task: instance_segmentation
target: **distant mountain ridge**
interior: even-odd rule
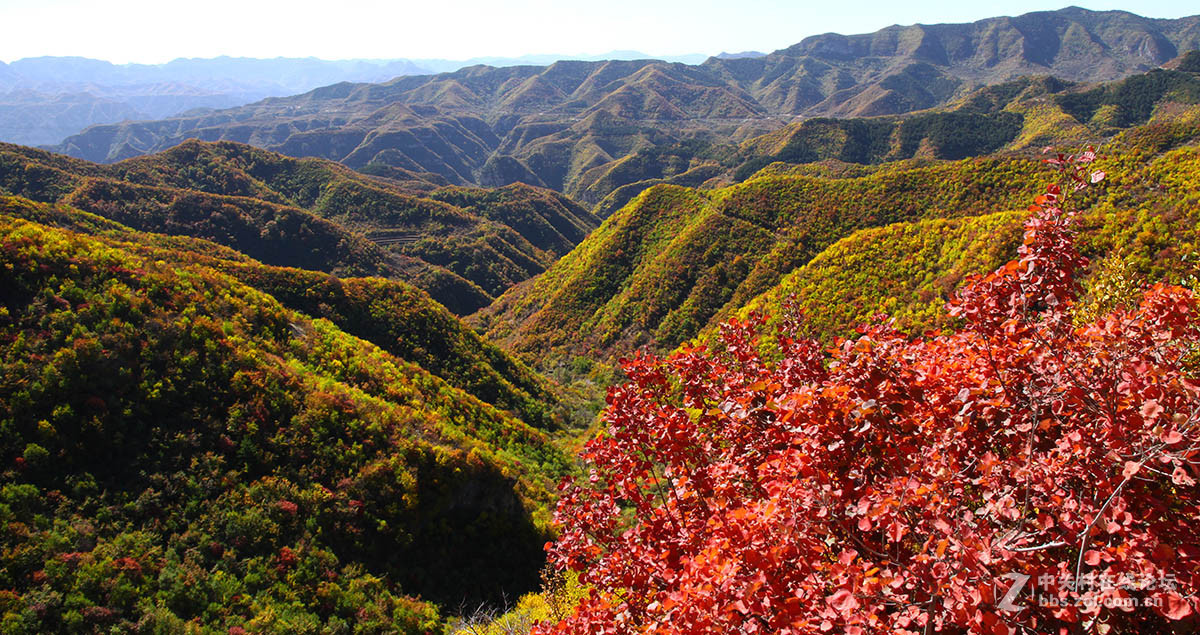
[[[454,71],[467,66],[486,64],[493,66],[544,65],[562,59],[647,59],[654,57],[637,51],[613,51],[595,56],[531,55],[512,58],[488,57],[459,60],[437,59],[368,59],[326,60],[314,58],[277,58],[269,59],[223,56],[215,58],[180,58],[161,64],[118,64],[82,57],[41,57],[20,59],[8,64],[0,62],[0,142],[34,145],[54,144],[92,125],[132,120],[158,119],[183,114],[196,109],[226,109],[254,102],[264,98],[292,95],[339,82],[382,82],[401,76]],[[672,62],[701,63],[707,56],[692,54],[662,57]]]
[[[757,51],[743,51],[734,53],[723,52],[715,56],[717,59],[733,59],[752,58],[765,57],[767,54]]]
[[[406,60],[353,60],[329,61],[312,58],[287,58],[265,59],[222,57],[207,59],[177,59],[164,64],[120,64],[80,57],[41,57],[16,60],[10,64],[0,64],[0,141],[30,145],[53,144],[93,124],[168,117],[194,110],[230,108],[273,96],[290,95],[340,81],[385,81],[401,75],[431,72]]]
[[[700,139],[744,140],[779,128],[798,117],[850,117],[898,114],[946,105],[980,87],[1028,75],[1052,75],[1069,80],[1089,82],[1113,79],[1156,68],[1190,49],[1200,48],[1200,15],[1171,20],[1150,19],[1119,11],[1096,12],[1070,8],[961,24],[896,26],[865,35],[819,35],[763,57],[710,58],[696,67],[650,60],[589,62],[561,61],[548,66],[472,67],[438,75],[401,77],[382,84],[335,84],[292,97],[270,99],[239,108],[165,120],[96,126],[66,140],[54,150],[100,163],[164,150],[189,138],[240,141],[294,156],[318,156],[358,169],[396,168],[437,174],[452,183],[497,186],[519,181],[578,194],[585,174],[643,149]]]
[[[708,56],[703,54],[653,55],[634,50],[614,50],[599,54],[533,54],[514,57],[498,57],[494,56],[476,57],[463,60],[455,60],[436,58],[412,58],[413,63],[434,73],[453,72],[469,66],[482,65],[501,67],[526,65],[547,66],[559,61],[623,61],[653,59],[673,63],[696,64],[702,63]]]
[[[360,81],[380,81],[402,75],[429,72],[424,68],[406,59],[384,60],[325,60],[314,58],[281,58],[267,59],[223,56],[214,58],[179,58],[163,64],[118,64],[90,58],[44,56],[17,60],[7,65],[9,71],[31,88],[55,88],[70,84],[117,86],[141,85],[168,82],[185,82],[198,88],[209,89],[241,85],[248,87],[258,84],[265,84],[283,90],[300,91],[356,77]],[[10,84],[18,79],[10,77],[4,81]]]
[[[1146,18],[1124,11],[1095,12],[1075,6],[1056,11],[1034,12],[1015,17],[995,17],[967,24],[895,25],[870,34],[852,35],[827,34],[810,37],[776,54],[834,60],[859,60],[871,58],[902,58],[948,68],[950,75],[989,82],[998,76],[1014,77],[1031,74],[1047,74],[1078,81],[1108,80],[1159,65],[1196,46],[1196,38],[1200,36],[1200,17],[1192,16],[1172,20]]]

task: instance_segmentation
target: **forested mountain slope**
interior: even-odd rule
[[[1200,103],[1200,50],[1175,59],[1171,70],[1158,69],[1112,82],[1096,84],[1065,82],[1049,76],[1025,77],[975,90],[943,107],[903,115],[866,118],[810,118],[734,145],[697,140],[645,149],[584,172],[568,192],[593,207],[598,216],[606,217],[646,188],[661,183],[710,188],[741,181],[775,161],[798,166],[830,159],[866,165],[916,158],[957,159],[993,153],[1039,149],[1047,145],[1099,143],[1127,128],[1147,123],[1157,111],[1162,115]]]
[[[842,333],[877,311],[895,312],[911,327],[939,326],[928,318],[965,274],[982,272],[1011,256],[1020,227],[1006,211],[1019,210],[1041,184],[1040,153],[1023,156],[891,163],[876,167],[823,164],[795,169],[777,165],[741,184],[709,191],[666,185],[652,186],[611,216],[593,235],[543,275],[513,289],[474,318],[497,342],[551,367],[579,356],[613,359],[641,346],[662,350],[674,347],[749,304],[779,314],[782,303],[793,294],[814,319],[817,331],[827,336]],[[1128,130],[1100,148],[1099,166],[1112,175],[1106,187],[1090,193],[1082,237],[1085,253],[1094,257],[1118,251],[1142,272],[1163,275],[1190,246],[1195,232],[1194,197],[1200,120],[1192,112]]]
[[[613,363],[641,351],[711,343],[730,317],[766,313],[814,337],[807,366],[780,367],[782,383],[828,371],[819,350],[886,312],[900,331],[885,337],[897,347],[920,347],[908,334],[946,330],[952,340],[964,322],[943,310],[954,288],[1012,259],[1036,195],[1047,191],[1046,160],[1095,144],[1092,187],[1071,196],[1076,244],[1092,264],[1075,272],[1084,283],[1082,302],[1062,319],[1090,320],[1127,299],[1141,280],[1194,283],[1200,260],[1200,18],[1149,20],[1126,13],[1067,9],[969,24],[893,27],[867,36],[818,36],[767,56],[721,56],[696,67],[652,61],[560,62],[548,67],[474,68],[382,84],[341,84],[223,112],[93,129],[64,147],[96,161],[0,143],[0,632],[443,632],[463,612],[501,607],[537,586],[563,476],[589,477],[568,451],[594,430],[598,394],[621,377]],[[675,410],[680,425],[647,435],[665,416],[649,395],[663,375],[649,359],[629,367],[634,388],[613,387],[604,426],[632,442],[604,446],[584,459],[615,458],[646,440],[671,451],[674,430],[692,429],[687,447],[722,444],[725,430],[757,443],[756,458],[776,452],[726,390],[746,379],[743,395],[792,390],[750,374],[712,388],[704,408]],[[571,498],[580,529],[620,534],[623,498]],[[838,429],[813,450],[845,453],[848,470],[877,448],[868,429]],[[683,395],[738,365],[722,366],[723,353],[688,352]],[[832,426],[871,416],[881,427],[890,414],[838,388]],[[625,464],[634,476],[606,484],[626,493],[659,490],[658,478],[638,455]],[[861,384],[911,401],[912,394],[866,374]],[[551,592],[578,591],[578,579],[547,578]],[[980,428],[1021,446],[998,420]],[[678,565],[661,549],[639,562]],[[909,544],[923,564],[933,539]],[[599,552],[578,535],[582,562]],[[939,408],[963,414],[949,390]],[[614,599],[633,582],[611,578]],[[998,276],[1007,279],[1027,272],[1015,263]],[[851,361],[860,352],[846,348],[832,358]]]
[[[101,628],[129,631],[172,630],[197,619],[207,631],[288,632],[348,625],[418,633],[438,627],[445,609],[533,588],[540,565],[548,487],[569,465],[544,430],[554,427],[540,379],[471,333],[419,291],[381,280],[309,280],[306,272],[266,267],[212,243],[138,232],[86,212],[6,196],[0,200],[0,261],[8,273],[0,282],[0,429],[0,515],[8,528],[0,544],[5,593],[4,632],[70,632]],[[288,306],[315,302],[329,319],[315,319]],[[407,311],[364,324],[362,313]],[[381,343],[382,348],[346,333],[342,327]],[[289,299],[283,305],[263,289]]]
[[[141,230],[202,237],[232,247],[266,263],[348,275],[374,275],[409,281],[460,314],[479,309],[509,286],[538,273],[581,240],[598,222],[588,213],[561,195],[519,184],[492,191],[438,187],[427,182],[367,176],[327,161],[291,158],[239,144],[190,142],[160,154],[111,165],[100,165],[18,146],[0,145],[0,191],[46,202],[64,202]]]

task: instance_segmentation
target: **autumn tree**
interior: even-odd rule
[[[1159,285],[1146,290],[1134,308],[1121,307],[1082,324],[1073,313],[1077,275],[1086,264],[1073,245],[1074,194],[1102,180],[1090,152],[1048,159],[1061,176],[1032,204],[1017,258],[985,277],[971,279],[946,307],[961,323],[955,331],[910,338],[880,318],[829,349],[803,335],[803,322],[792,316],[778,332],[772,353],[763,353],[762,317],[725,324],[721,351],[686,347],[665,359],[644,355],[624,364],[629,382],[610,391],[603,433],[585,446],[583,476],[563,484],[556,515],[561,537],[548,548],[556,567],[576,570],[591,591],[562,622],[539,624],[536,633],[917,633],[936,632],[1043,633],[1195,632],[1200,563],[1198,491],[1200,383],[1193,374],[1200,335],[1197,300],[1189,290]]]

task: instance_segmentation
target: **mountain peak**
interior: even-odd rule
[[[1195,27],[1200,16],[1170,20],[1145,18],[1125,11],[1095,11],[1073,5],[1059,10],[1032,12],[1013,17],[993,17],[969,23],[894,25],[872,33],[849,35],[830,33],[812,36],[774,54],[790,57],[811,57],[841,63],[858,63],[867,58],[897,58],[918,60],[949,68],[951,75],[978,82],[1001,81],[1029,74],[1052,74],[1067,79],[1086,81],[1108,80],[1161,65],[1178,55],[1178,51],[1200,47],[1200,35]]]

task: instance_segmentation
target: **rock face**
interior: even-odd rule
[[[702,137],[741,140],[776,129],[794,117],[848,117],[896,114],[943,105],[974,88],[1032,74],[1081,81],[1109,80],[1154,68],[1200,45],[1200,16],[1169,20],[1149,19],[1121,11],[1095,12],[1073,7],[1058,11],[994,18],[968,24],[894,26],[864,35],[821,34],[769,55],[714,57],[697,66],[649,60],[584,62],[563,60],[549,66],[471,67],[445,74],[401,77],[383,84],[335,84],[292,97],[267,99],[244,107],[170,119],[96,126],[66,140],[57,151],[104,163],[165,149],[190,138],[240,141],[291,155],[324,157],[358,169],[392,167],[436,174],[452,183],[498,185],[520,181],[577,194],[584,173],[648,147]]]

